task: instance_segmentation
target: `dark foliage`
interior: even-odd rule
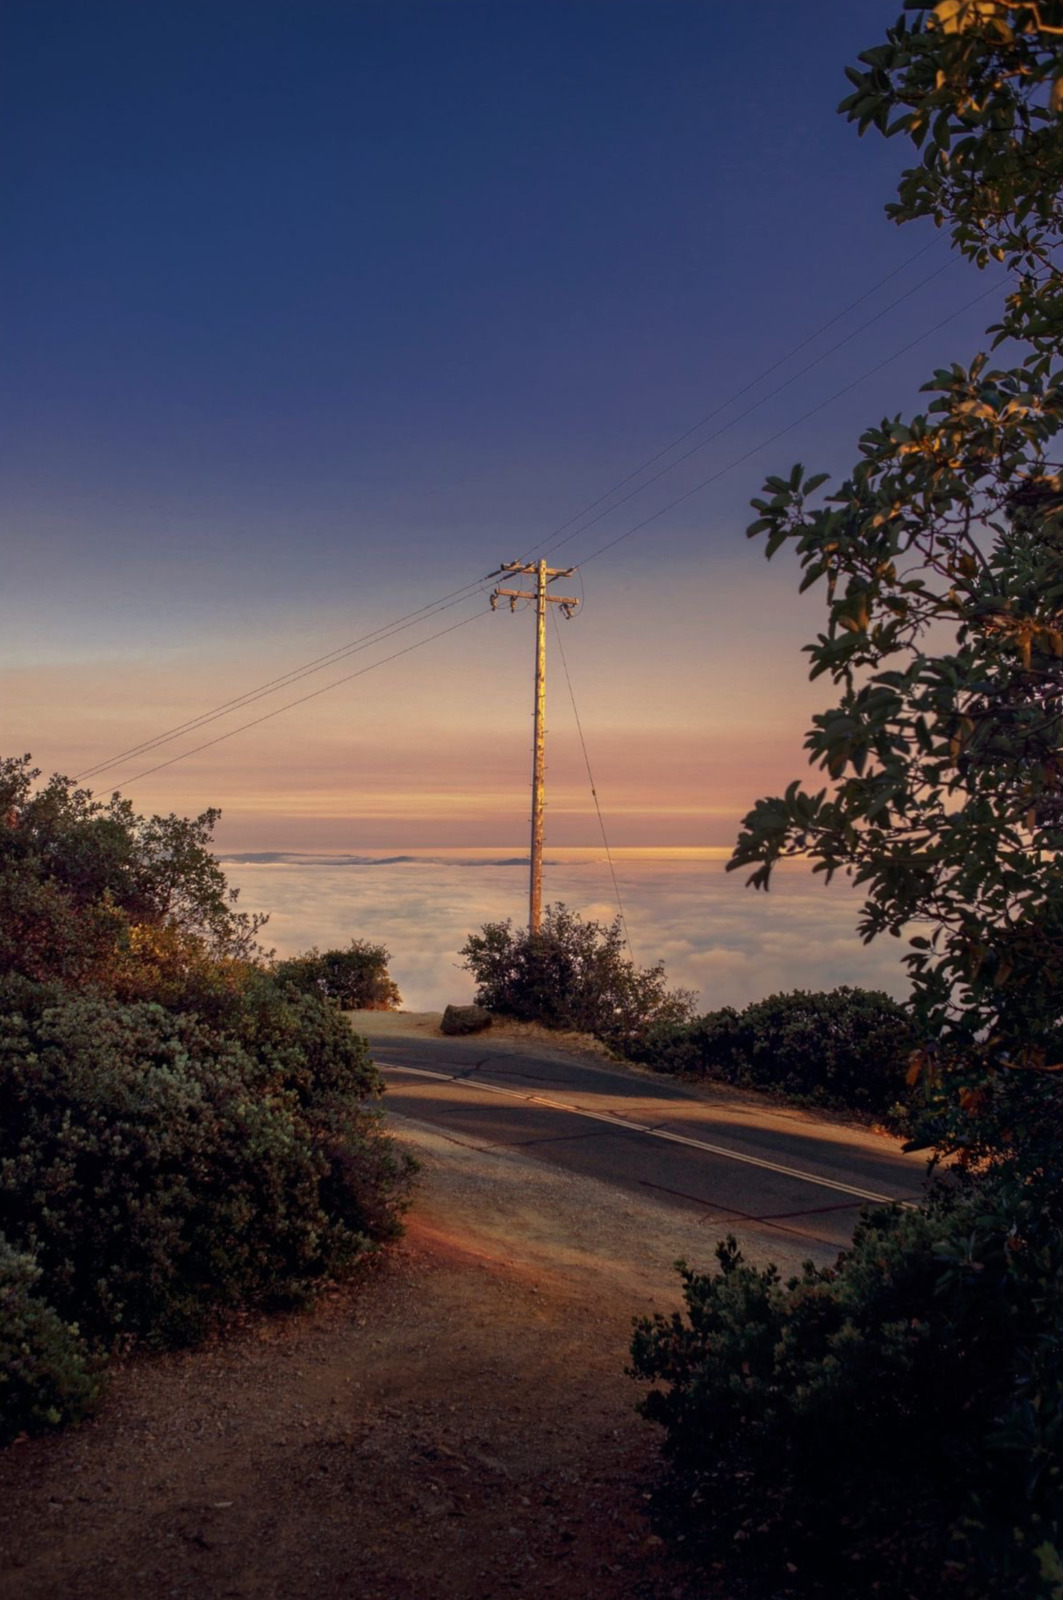
[[[244,1040],[153,1004],[131,1004],[22,983],[0,1017],[0,1226],[18,1246],[32,1251],[43,1271],[51,1304],[103,1345],[127,1333],[168,1341],[194,1336],[219,1306],[298,1299],[318,1279],[345,1269],[375,1241],[395,1234],[405,1174],[364,1101],[376,1081],[363,1044],[325,1003],[301,996],[296,1007],[278,999],[243,1023]]]
[[[837,1266],[782,1285],[773,1270],[753,1272],[726,1243],[717,1276],[685,1275],[688,1316],[639,1326],[635,1372],[659,1385],[644,1409],[666,1428],[677,1505],[703,1537],[726,1594],[1063,1599],[1063,1341],[1063,1213],[1061,1193],[1063,986],[1063,407],[1063,3],[1059,0],[905,0],[904,14],[849,72],[853,91],[841,108],[858,127],[910,140],[914,157],[888,213],[899,222],[931,218],[970,261],[1008,267],[1000,320],[986,333],[1017,365],[996,367],[985,352],[934,372],[922,413],[884,418],[861,435],[859,459],[833,494],[801,466],[767,479],[749,535],[798,556],[803,590],[820,585],[824,624],[807,649],[812,674],[834,685],[834,701],[814,717],[805,744],[824,786],[763,797],[747,815],[730,864],[765,889],[779,860],[800,856],[829,878],[840,872],[862,889],[861,936],[909,937],[913,1013],[922,1038],[913,1060],[929,1104],[922,1139],[957,1156],[953,1186],[923,1208],[868,1218]]]
[[[811,1267],[784,1286],[774,1268],[747,1267],[731,1238],[718,1247],[719,1272],[705,1276],[683,1268],[686,1314],[638,1322],[633,1345],[634,1375],[656,1386],[640,1404],[645,1415],[664,1427],[671,1473],[665,1513],[723,1578],[724,1593],[899,1598],[910,1595],[1059,1597],[1063,1578],[1057,1555],[1063,1500],[1063,1370],[1057,1330],[1063,1311],[1063,1231],[1058,1192],[995,1173],[957,1194],[941,1193],[924,1209],[883,1211],[864,1218],[851,1249],[830,1269]]]
[[[64,1321],[40,1294],[41,1271],[29,1255],[14,1250],[0,1233],[0,1446],[9,1444],[23,1432],[35,1433],[85,1416],[95,1404],[100,1388],[98,1368],[77,1328]]]
[[[372,1103],[382,1087],[366,1050],[319,984],[300,985],[271,971],[255,940],[263,919],[242,915],[209,848],[216,811],[194,819],[140,817],[118,795],[105,803],[58,777],[39,790],[27,759],[0,762],[0,1228],[11,1246],[0,1260],[6,1427],[37,1428],[79,1413],[91,1402],[97,1379],[84,1363],[85,1339],[97,1356],[131,1338],[170,1343],[198,1336],[224,1308],[297,1301],[398,1231],[412,1164],[395,1154]],[[340,976],[360,963],[377,995],[392,993],[381,949],[355,946],[340,955]]]
[[[60,776],[35,789],[38,774],[28,758],[0,759],[0,973],[13,972],[42,982],[55,978],[79,984],[93,982],[118,992],[156,964],[167,974],[211,960],[224,972],[259,955],[256,937],[265,920],[236,910],[238,891],[230,890],[208,846],[219,812],[211,809],[194,819],[137,816],[129,802],[116,795],[104,803]]]
[[[638,1056],[654,1069],[780,1092],[790,1097],[903,1121],[903,1103],[908,1096],[906,1073],[915,1038],[907,1010],[883,992],[842,986],[828,992],[795,992],[773,995],[738,1012],[727,1007],[680,1025],[653,1029]]]
[[[540,931],[532,935],[526,928],[514,929],[510,921],[484,925],[480,933],[471,935],[459,953],[477,981],[476,1002],[490,1011],[556,1029],[589,1032],[620,1053],[631,1053],[652,1026],[683,1022],[691,1015],[694,997],[689,991],[667,989],[663,964],[639,969],[625,955],[619,917],[608,927],[583,919],[560,903],[546,908]]]
[[[828,878],[841,872],[862,889],[861,934],[909,937],[913,1010],[928,1046],[921,1059],[924,1080],[939,1098],[938,1137],[958,1148],[967,1130],[962,1115],[948,1128],[948,1109],[1002,1068],[1024,1074],[1058,1066],[1063,1012],[1063,375],[1063,190],[1063,4],[1058,0],[946,0],[928,7],[909,1],[902,15],[848,72],[853,91],[840,109],[858,126],[903,142],[913,160],[887,213],[900,223],[930,219],[979,267],[1003,262],[998,321],[986,330],[988,343],[1015,364],[999,367],[984,351],[936,371],[924,387],[933,399],[916,415],[884,418],[862,433],[857,461],[833,493],[823,494],[826,475],[795,468],[767,480],[749,535],[764,539],[767,556],[788,547],[800,562],[802,590],[816,586],[825,601],[821,629],[806,647],[812,676],[833,685],[833,703],[814,716],[805,744],[824,786],[791,785],[757,802],[746,818],[730,866],[752,868],[751,882],[766,889],[777,861],[800,855]]]
[[[276,962],[273,969],[279,982],[332,1001],[343,1009],[396,1010],[401,1004],[401,994],[388,973],[389,952],[384,946],[354,939],[346,949],[333,949],[322,952],[315,947],[297,956]]]

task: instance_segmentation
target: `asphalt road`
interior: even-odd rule
[[[702,1221],[743,1237],[751,1231],[795,1247],[804,1240],[812,1257],[824,1261],[848,1242],[861,1207],[875,1202],[914,1200],[921,1190],[926,1161],[902,1152],[897,1141],[801,1111],[768,1107],[750,1097],[732,1098],[711,1088],[691,1091],[672,1080],[484,1034],[466,1039],[450,1039],[429,1033],[427,1024],[362,1012],[351,1018],[355,1028],[369,1037],[373,1056],[387,1081],[387,1105],[397,1113],[431,1125],[458,1142],[480,1147],[519,1149],[537,1159],[696,1213]]]

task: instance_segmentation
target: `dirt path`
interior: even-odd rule
[[[308,1314],[248,1320],[206,1350],[136,1360],[117,1375],[98,1419],[62,1436],[22,1443],[0,1456],[0,1596],[54,1600],[140,1600],[144,1596],[361,1597],[369,1600],[484,1600],[513,1593],[578,1600],[676,1600],[692,1592],[689,1580],[652,1536],[643,1513],[654,1466],[655,1435],[632,1411],[636,1386],[623,1375],[632,1313],[678,1303],[675,1256],[706,1261],[714,1244],[691,1217],[549,1168],[516,1151],[475,1151],[418,1124],[397,1122],[397,1132],[425,1163],[420,1193],[405,1243]]]

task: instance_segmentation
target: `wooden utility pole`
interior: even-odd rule
[[[509,598],[511,612],[515,611],[517,600],[535,601],[536,607],[536,639],[530,866],[529,911],[529,931],[535,933],[540,929],[542,904],[542,863],[544,820],[546,621],[548,603],[558,603],[567,617],[581,603],[575,598],[549,594],[547,585],[556,578],[570,576],[575,569],[552,569],[542,560],[535,564],[503,563],[499,571],[532,576],[537,580],[535,592],[499,587],[490,596],[492,609],[497,609],[499,597]]]

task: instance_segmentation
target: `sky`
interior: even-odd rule
[[[969,305],[988,285],[930,230],[884,220],[907,149],[854,131],[836,112],[847,65],[893,21],[897,0],[761,0],[755,9],[713,0],[286,0],[5,0],[0,7],[0,317],[1,749],[74,776],[376,632],[336,663],[85,781],[104,794],[119,786],[144,810],[224,809],[217,842],[226,851],[515,846],[527,836],[533,617],[488,610],[483,575],[532,551],[578,569],[579,613],[557,625],[610,838],[619,846],[727,846],[751,803],[804,772],[803,731],[830,691],[807,683],[801,647],[820,627],[821,599],[798,595],[794,565],[746,541],[750,496],[793,461],[844,474],[862,427],[919,405],[918,388],[935,367],[983,349],[996,300]],[[591,845],[599,838],[557,638],[550,633],[547,846]],[[611,496],[607,493],[708,415],[712,420]]]

